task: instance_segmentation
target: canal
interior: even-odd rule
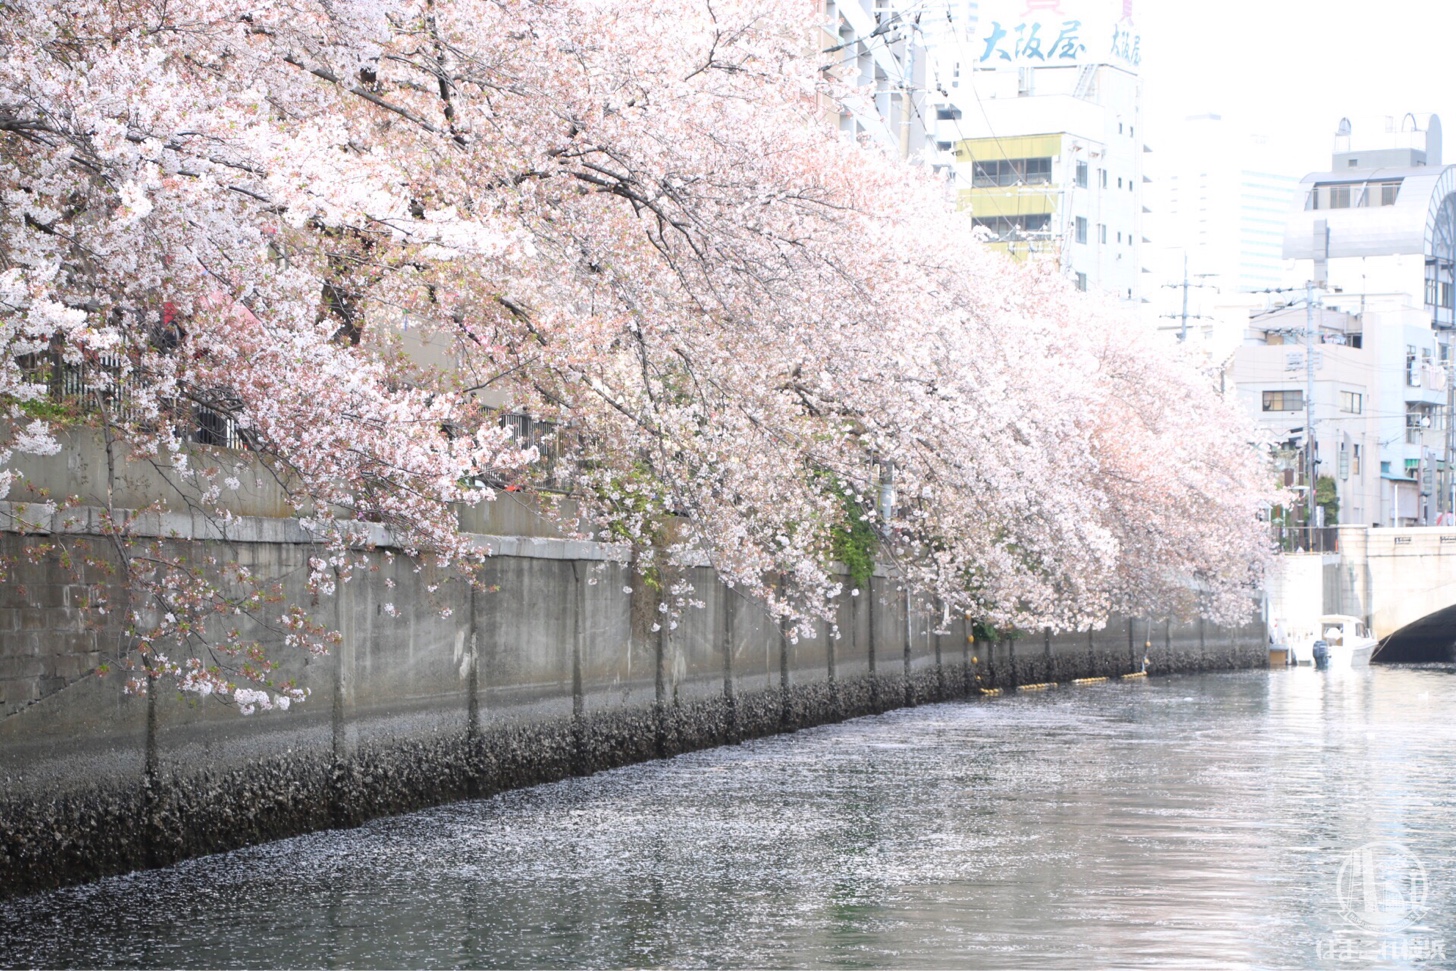
[[[7,965],[158,967],[740,966],[795,967],[1456,967],[1456,670],[1446,668],[1255,672],[1110,683],[908,710],[371,823],[358,830],[322,833],[0,905],[0,961]]]

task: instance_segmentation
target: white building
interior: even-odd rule
[[[1214,341],[1215,347],[1231,348],[1241,341],[1249,309],[1264,306],[1264,298],[1246,295],[1280,287],[1284,281],[1283,240],[1288,213],[1298,184],[1296,177],[1278,173],[1265,137],[1248,132],[1238,124],[1211,112],[1186,118],[1177,129],[1163,133],[1172,147],[1151,157],[1155,168],[1149,188],[1149,235],[1155,242],[1146,260],[1159,287],[1148,297],[1163,327]]]
[[[825,0],[823,40],[829,69],[862,92],[840,116],[840,128],[951,174],[958,201],[990,235],[994,245],[1019,257],[1038,252],[1053,258],[1079,287],[1107,290],[1128,301],[1143,297],[1143,145],[1139,135],[1141,38],[1126,0]]]
[[[1305,176],[1285,224],[1283,253],[1297,277],[1315,283],[1320,304],[1308,339],[1303,306],[1251,315],[1247,342],[1236,352],[1231,373],[1241,395],[1277,438],[1304,449],[1307,411],[1312,420],[1318,474],[1335,477],[1343,524],[1429,525],[1451,510],[1451,349],[1456,263],[1456,166],[1442,166],[1439,119],[1406,115],[1360,127],[1341,121],[1330,170]],[[1313,375],[1305,371],[1306,344],[1315,350]]]
[[[1141,138],[1140,78],[1141,41],[1129,0],[985,0],[959,5],[963,20],[956,22],[954,8],[927,48],[929,102],[935,113],[932,130],[938,152],[931,160],[953,168],[958,200],[991,235],[995,245],[1019,256],[1035,252],[1052,256],[1079,288],[1105,290],[1132,302],[1143,297],[1144,144]]]
[[[933,152],[926,116],[927,39],[936,34],[934,27],[948,21],[947,3],[929,4],[915,0],[825,0],[820,10],[819,50],[827,71],[836,79],[855,89],[839,113],[839,130],[851,136],[864,138],[908,159],[923,159]],[[965,2],[949,5],[964,9]]]

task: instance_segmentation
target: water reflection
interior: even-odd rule
[[[0,939],[7,964],[124,966],[738,966],[1241,967],[1382,965],[1381,944],[1442,944],[1453,961],[1394,956],[1383,967],[1443,966],[1456,960],[1450,752],[1456,733],[1450,670],[1378,669],[1340,672],[1284,671],[1115,684],[903,712],[454,806],[94,884],[0,907]],[[1408,846],[1427,868],[1430,908],[1423,923],[1383,937],[1360,934],[1340,914],[1335,881],[1346,854],[1375,839]],[[1333,948],[1352,942],[1367,950],[1343,960]]]

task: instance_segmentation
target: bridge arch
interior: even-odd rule
[[[1381,640],[1372,658],[1372,663],[1444,663],[1456,660],[1456,603],[1434,611],[1406,624]]]

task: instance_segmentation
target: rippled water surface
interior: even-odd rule
[[[12,965],[286,967],[594,966],[1223,967],[1456,967],[1456,678],[1449,669],[1377,669],[1329,674],[1298,670],[1115,683],[916,709],[376,822],[357,830],[319,834],[0,905],[0,961]],[[1357,889],[1358,847],[1378,840],[1402,844],[1410,858],[1377,846],[1379,919],[1408,917],[1407,926],[1369,933],[1341,914]],[[1412,860],[1425,868],[1422,903]]]

